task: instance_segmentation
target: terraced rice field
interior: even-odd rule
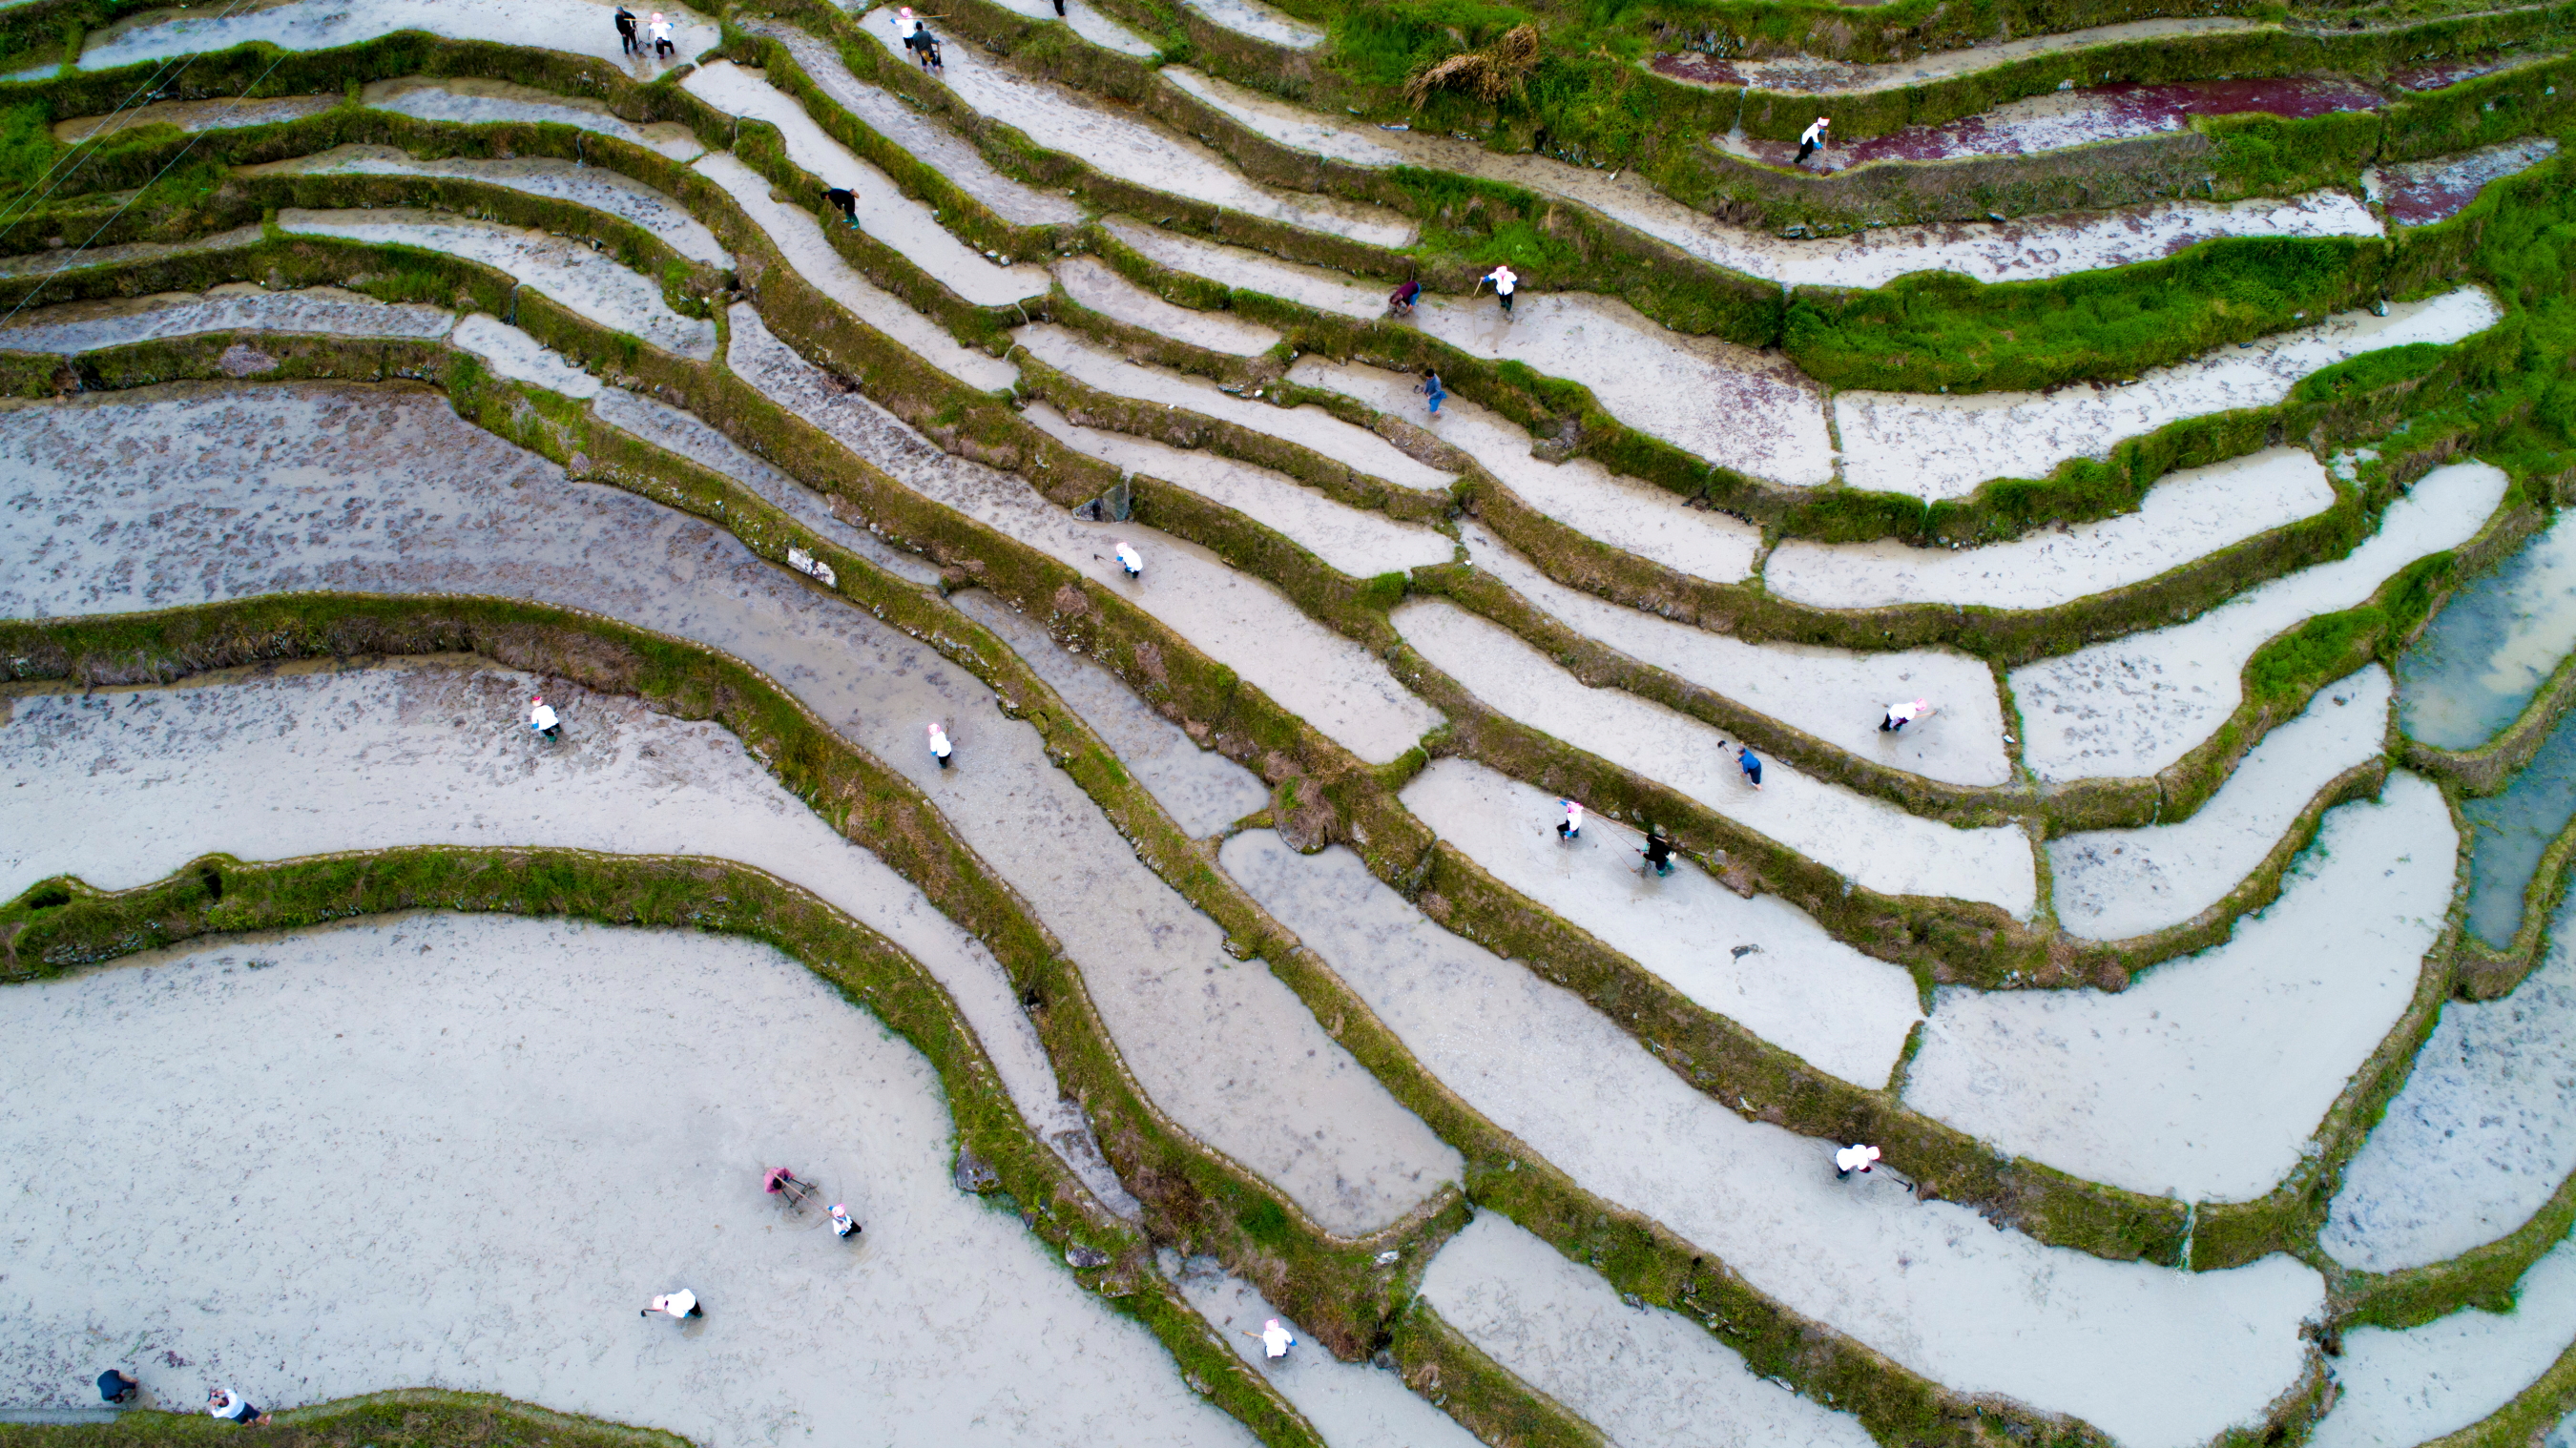
[[[0,1135],[15,1194],[0,1287],[0,1438],[27,1445],[185,1432],[216,1385],[331,1443],[1267,1444],[1271,1447],[2523,1445],[2575,1436],[2576,860],[2576,173],[2576,24],[2558,10],[2152,14],[2044,5],[1995,34],[1923,0],[1854,8],[1759,0],[1728,17],[1299,0],[968,0],[929,16],[935,68],[890,6],[777,4],[663,12],[671,53],[621,43],[614,7],[364,0],[167,9],[24,0],[0,9]]]

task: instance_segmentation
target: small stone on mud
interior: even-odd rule
[[[228,377],[240,379],[273,370],[279,365],[277,359],[246,345],[237,343],[229,347],[220,355],[217,365]]]
[[[952,1178],[959,1190],[977,1194],[987,1193],[999,1187],[1001,1179],[989,1163],[971,1151],[960,1151]]]
[[[1108,1265],[1112,1259],[1109,1255],[1091,1247],[1077,1244],[1066,1249],[1065,1258],[1070,1265],[1078,1269],[1093,1269]]]

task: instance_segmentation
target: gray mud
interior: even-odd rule
[[[1875,1441],[1859,1420],[1791,1390],[1775,1378],[1758,1375],[1714,1333],[1674,1311],[1630,1306],[1608,1282],[1497,1212],[1486,1211],[1440,1249],[1423,1281],[1422,1292],[1442,1318],[1502,1365],[1608,1434],[1613,1443],[1678,1448],[1742,1448],[1755,1443],[1784,1448],[1871,1448]]]
[[[1019,129],[1038,145],[1081,158],[1107,175],[1175,197],[1206,203],[1378,246],[1406,247],[1417,238],[1412,219],[1391,210],[1263,187],[1247,178],[1211,148],[1081,90],[1030,77],[997,63],[968,45],[946,44],[944,83],[976,113]],[[899,64],[910,64],[882,6],[863,26]]]
[[[1137,777],[1187,834],[1202,839],[1267,806],[1271,792],[1257,775],[1194,740],[1183,728],[1150,709],[1117,675],[1073,646],[1056,641],[1042,624],[985,590],[973,589],[950,595],[951,604],[995,633],[1109,745],[1121,766]]]
[[[1282,340],[1280,333],[1219,311],[1202,311],[1176,306],[1125,279],[1102,262],[1088,256],[1073,256],[1056,263],[1057,280],[1077,304],[1122,323],[1205,349],[1246,357],[1268,351]]]
[[[604,388],[593,400],[593,412],[604,421],[733,479],[819,536],[918,586],[936,588],[941,572],[933,560],[897,548],[861,524],[843,517],[832,502],[740,447],[732,439],[689,412],[621,388]]]
[[[612,114],[604,102],[585,97],[572,97],[503,81],[472,77],[404,77],[372,82],[361,90],[361,101],[368,106],[422,119],[465,124],[532,122],[568,125],[645,146],[684,163],[706,153],[706,148],[687,127],[671,121],[638,126]]]
[[[1411,1392],[1393,1367],[1342,1362],[1304,1336],[1295,1321],[1272,1306],[1252,1284],[1225,1272],[1217,1258],[1182,1258],[1166,1247],[1160,1263],[1191,1305],[1237,1353],[1260,1369],[1274,1387],[1311,1422],[1330,1448],[1475,1448],[1479,1440],[1420,1395]],[[1277,1318],[1299,1341],[1283,1359],[1269,1360],[1259,1336],[1266,1323]]]
[[[1675,201],[1641,174],[1570,165],[1538,152],[1500,154],[1475,141],[1418,130],[1393,132],[1360,120],[1331,116],[1179,66],[1167,66],[1163,77],[1276,143],[1370,169],[1411,165],[1497,180],[1574,201],[1714,265],[1784,285],[1875,287],[1911,272],[1945,269],[1988,281],[2039,279],[2161,258],[2211,238],[2233,236],[2377,236],[2383,229],[2367,207],[2342,191],[2319,191],[2286,200],[2262,198],[2226,203],[2181,201],[1990,223],[1945,223],[1867,228],[1851,235],[1793,239],[1723,221]]]
[[[779,41],[822,92],[857,118],[1011,222],[1024,226],[1066,224],[1081,220],[1083,209],[1062,195],[1033,188],[995,170],[966,138],[923,115],[915,105],[854,77],[836,52],[804,30],[755,17],[742,17],[738,22],[749,32]]]
[[[1048,501],[1023,477],[951,456],[865,397],[844,391],[798,354],[771,336],[750,307],[738,306],[731,311],[732,368],[779,405],[811,421],[915,491],[1045,553],[1117,592],[1262,690],[1369,763],[1391,763],[1440,722],[1439,714],[1404,688],[1372,652],[1310,618],[1273,585],[1231,568],[1206,549],[1134,524],[1086,523]],[[1119,541],[1134,543],[1146,560],[1142,578],[1127,579],[1112,558]]]
[[[109,115],[92,115],[56,122],[52,129],[57,140],[68,146],[155,125],[171,125],[186,133],[294,121],[331,110],[342,101],[338,94],[316,95],[271,97],[223,97],[205,100],[157,101],[127,108]]]
[[[264,42],[292,52],[338,48],[413,29],[462,40],[478,40],[591,56],[645,80],[718,44],[722,37],[715,22],[676,4],[657,7],[674,23],[675,58],[667,66],[644,56],[624,56],[613,20],[615,0],[572,0],[542,8],[491,0],[290,0],[281,4],[228,7],[218,15],[190,14],[185,6],[136,14],[88,36],[77,68],[92,71]]]
[[[1960,1393],[2004,1393],[2040,1410],[2076,1414],[2131,1448],[2196,1448],[2232,1424],[2251,1421],[2296,1380],[2308,1357],[2298,1324],[2323,1304],[2316,1271],[2281,1255],[2228,1271],[2189,1273],[2043,1246],[1951,1202],[1921,1202],[1886,1174],[1837,1182],[1828,1143],[1748,1119],[1690,1085],[1622,1028],[1577,997],[1436,926],[1341,847],[1299,857],[1269,831],[1245,831],[1226,842],[1219,863],[1332,967],[1444,1085],[1588,1190],[1656,1219],[1784,1306],[1842,1332]]]
[[[980,1041],[1023,1119],[1073,1166],[1097,1199],[1126,1217],[1142,1211],[1108,1167],[1080,1110],[1066,1096],[1004,970],[971,934],[941,915],[919,889],[830,827],[717,724],[674,720],[629,697],[603,695],[466,659],[340,670],[328,664],[227,672],[173,688],[22,694],[1,737],[0,899],[61,873],[110,891],[146,885],[213,851],[258,861],[414,846],[529,846],[732,860],[789,881],[896,943],[938,981]],[[542,744],[527,726],[528,699],[541,691],[566,723],[562,743]]]
[[[487,916],[413,915],[283,935],[244,937],[0,992],[0,1077],[17,1108],[0,1117],[0,1150],[24,1178],[12,1213],[11,1310],[0,1323],[0,1396],[23,1405],[89,1401],[101,1358],[125,1360],[159,1403],[190,1413],[218,1383],[269,1409],[421,1384],[483,1392],[673,1431],[709,1448],[751,1448],[863,1422],[876,1442],[904,1445],[1252,1444],[1250,1434],[1187,1387],[1160,1343],[1077,1282],[1013,1217],[959,1193],[950,1181],[952,1120],[929,1063],[797,963],[747,940]],[[855,1247],[783,1218],[759,1190],[763,1168],[784,1163],[850,1205],[866,1230]],[[687,1326],[637,1317],[649,1296],[687,1286],[706,1310]]]
[[[657,282],[578,241],[552,236],[545,232],[425,210],[393,209],[306,210],[290,208],[279,211],[275,225],[285,233],[433,249],[499,270],[602,326],[630,334],[676,355],[704,362],[714,357],[718,339],[712,322],[672,312]]]
[[[2508,996],[2492,1001],[2447,1001],[2404,1086],[2345,1171],[2319,1243],[2337,1261],[2362,1271],[2389,1272],[2446,1260],[2518,1229],[2544,1206],[2576,1167],[2576,903],[2569,902],[2552,919],[2549,950],[2540,967]]]
[[[0,517],[0,556],[24,560],[0,578],[0,611],[12,617],[112,613],[305,590],[506,596],[591,611],[718,649],[774,678],[842,736],[911,779],[985,861],[1015,887],[1076,960],[1120,1050],[1151,1096],[1187,1130],[1272,1180],[1333,1231],[1362,1232],[1392,1221],[1458,1172],[1458,1158],[1329,1038],[1281,982],[1225,953],[1223,931],[1152,875],[1095,804],[1053,765],[1035,728],[1007,719],[992,692],[925,645],[753,555],[727,532],[614,489],[569,483],[559,469],[461,421],[434,395],[360,387],[295,385],[260,388],[187,387],[0,409],[0,449],[25,505]],[[956,743],[956,768],[934,768],[922,732],[935,719]]]
[[[1109,463],[1133,477],[1155,478],[1233,509],[1277,531],[1347,576],[1364,578],[1452,561],[1455,549],[1450,537],[1425,526],[1395,522],[1382,513],[1346,505],[1283,474],[1204,450],[1178,448],[1151,439],[1075,424],[1046,403],[1031,403],[1022,413],[1032,424],[1077,451]]]
[[[332,286],[270,293],[254,283],[230,283],[199,293],[170,293],[69,303],[26,311],[0,331],[0,350],[77,354],[130,343],[220,331],[240,330],[433,340],[447,336],[457,322],[452,312],[426,304],[391,304]]]
[[[575,203],[623,220],[650,232],[684,256],[721,270],[732,270],[734,262],[709,229],[685,208],[659,191],[607,167],[541,157],[497,159],[462,157],[421,160],[391,146],[345,145],[307,156],[239,169],[243,175],[373,175],[458,178]]]

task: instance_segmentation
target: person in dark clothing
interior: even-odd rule
[[[828,203],[842,214],[849,225],[855,226],[855,197],[852,191],[841,188],[826,188],[823,194]]]
[[[1642,853],[1648,865],[1652,866],[1659,876],[1669,876],[1672,872],[1672,844],[1659,830],[1650,828]]]
[[[139,1388],[139,1381],[119,1369],[110,1369],[99,1374],[96,1385],[104,1403],[123,1404],[133,1400]]]
[[[898,37],[907,49],[911,50],[924,70],[939,73],[944,73],[937,40],[908,5],[899,9],[893,21]]]
[[[621,49],[624,54],[631,55],[639,53],[641,49],[638,37],[637,18],[634,13],[621,6],[615,10],[614,23],[621,39]]]
[[[1390,294],[1388,305],[1390,314],[1399,317],[1408,317],[1412,315],[1422,290],[1419,280],[1408,280]]]
[[[1054,0],[1055,11],[1060,19],[1067,15],[1066,0]]]

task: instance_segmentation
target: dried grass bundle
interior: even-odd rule
[[[1431,93],[1437,90],[1461,90],[1488,104],[1518,96],[1527,78],[1539,62],[1539,36],[1534,24],[1525,23],[1513,28],[1486,48],[1464,51],[1419,69],[1407,80],[1404,92],[1416,110],[1421,109]]]

